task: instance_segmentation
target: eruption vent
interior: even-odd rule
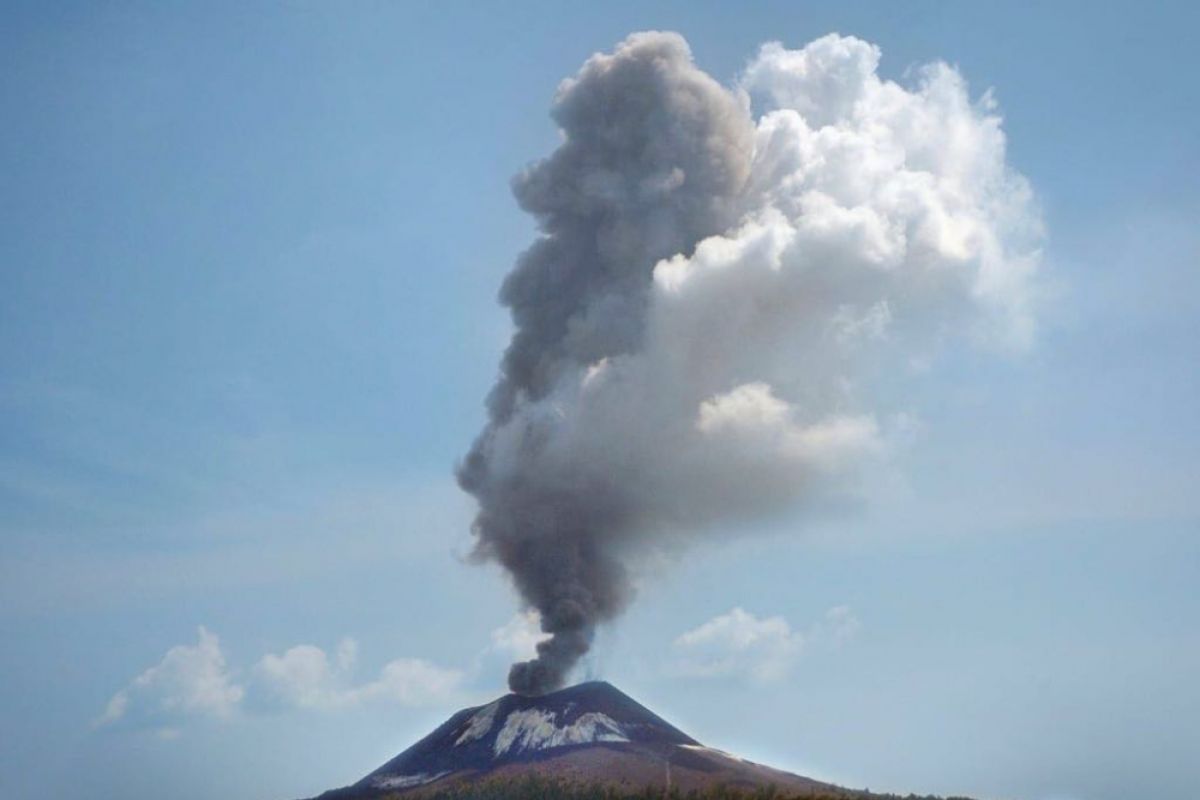
[[[552,113],[564,136],[560,148],[513,180],[518,203],[537,218],[541,233],[504,281],[499,298],[511,311],[516,328],[488,402],[489,420],[459,469],[459,481],[478,501],[476,554],[502,564],[550,637],[539,645],[537,659],[512,666],[508,684],[519,694],[541,694],[561,687],[600,623],[616,617],[631,599],[630,567],[643,555],[691,540],[723,521],[760,516],[853,491],[855,467],[885,451],[890,430],[876,416],[888,408],[887,391],[953,337],[1020,347],[1032,336],[1028,287],[1037,263],[1040,227],[1026,182],[1005,165],[1005,140],[989,94],[972,104],[960,74],[942,63],[925,67],[909,89],[876,76],[880,50],[858,39],[828,35],[795,52],[766,44],[731,91],[694,66],[686,42],[675,33],[632,34],[610,54],[597,54],[559,88]]]

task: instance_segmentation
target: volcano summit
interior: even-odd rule
[[[533,775],[575,783],[614,785],[623,788],[674,787],[683,791],[700,790],[719,785],[747,789],[773,785],[789,794],[857,794],[847,790],[745,760],[699,743],[606,682],[588,682],[534,698],[510,693],[486,705],[462,710],[420,741],[356,783],[321,795],[322,800],[345,800],[405,792],[418,793],[491,779],[515,779]]]

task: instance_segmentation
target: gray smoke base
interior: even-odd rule
[[[620,614],[632,597],[631,558],[724,521],[774,512],[849,487],[855,466],[887,450],[888,432],[863,405],[859,385],[882,363],[925,358],[956,324],[981,338],[1022,343],[1029,337],[1028,280],[1036,263],[1037,222],[1024,181],[1004,166],[1004,137],[987,101],[971,105],[961,78],[948,66],[929,67],[913,91],[876,77],[879,50],[858,39],[828,36],[796,52],[767,44],[731,91],[694,66],[686,41],[674,33],[632,34],[610,54],[597,54],[559,88],[552,112],[564,139],[553,155],[525,170],[512,183],[516,199],[537,220],[542,235],[519,259],[500,291],[516,327],[488,401],[489,421],[457,471],[461,486],[477,498],[476,556],[502,564],[548,635],[534,660],[512,666],[510,689],[532,695],[559,688],[591,643],[596,626]],[[768,111],[756,120],[751,103]]]

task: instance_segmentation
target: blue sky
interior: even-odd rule
[[[501,693],[517,600],[498,569],[464,564],[472,507],[450,472],[483,422],[483,401],[510,329],[495,289],[534,231],[509,194],[510,175],[557,144],[548,108],[558,81],[635,29],[673,29],[687,36],[699,66],[728,84],[765,40],[796,47],[835,30],[879,45],[882,76],[903,81],[908,68],[939,59],[958,65],[976,95],[994,88],[1009,139],[1009,162],[1034,185],[1048,231],[1038,337],[1026,355],[947,358],[909,398],[922,423],[886,490],[857,512],[819,520],[778,518],[728,542],[695,548],[670,565],[600,642],[588,666],[706,743],[830,780],[874,789],[1062,800],[1192,796],[1200,731],[1200,539],[1200,376],[1199,101],[1190,35],[1198,19],[1185,5],[1005,4],[607,4],[584,7],[297,3],[277,6],[9,4],[0,39],[3,165],[0,256],[0,795],[31,798],[106,797],[252,798],[306,796],[360,777],[459,707]],[[199,626],[219,638],[222,687],[243,689],[241,701],[157,714],[138,693],[117,723],[97,726],[112,698],[181,645],[183,660],[204,656]],[[773,649],[751,651],[716,677],[679,668],[676,637],[739,608],[762,624]],[[303,701],[262,692],[263,659],[301,645],[321,647],[340,688]],[[386,664],[435,666],[454,686],[407,700],[388,689]],[[339,668],[334,652],[350,637],[358,651]]]

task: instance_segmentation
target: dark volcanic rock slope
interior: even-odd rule
[[[324,794],[325,800],[366,797],[399,792],[422,792],[448,784],[491,778],[518,777],[532,772],[572,781],[609,783],[627,786],[675,786],[685,791],[718,784],[746,787],[774,785],[794,793],[839,792],[838,788],[756,764],[703,746],[609,684],[592,681],[535,698],[509,694],[489,704],[460,711],[432,733],[352,786]]]

